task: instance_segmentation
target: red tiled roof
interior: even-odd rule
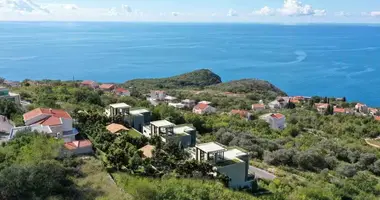
[[[46,126],[48,126],[61,125],[62,123],[60,119],[60,118],[53,116],[51,116],[35,123],[36,124],[40,124]]]
[[[274,113],[276,114],[272,114],[271,117],[278,119],[280,119],[284,117],[285,116],[279,113]]]
[[[375,120],[380,121],[380,116],[375,116]]]
[[[87,85],[91,85],[95,83],[94,81],[90,80],[85,80],[80,84]]]
[[[195,109],[199,109],[202,110],[206,109],[209,105],[201,103],[197,104],[195,107]]]
[[[231,114],[240,115],[242,117],[247,117],[247,116],[249,112],[245,110],[231,110]]]
[[[303,100],[306,99],[302,96],[296,96],[291,99],[299,100]]]
[[[123,88],[117,88],[115,91],[119,93],[129,92],[130,91]]]
[[[64,144],[64,147],[67,149],[72,150],[80,148],[88,147],[92,146],[92,145],[91,141],[87,140],[75,140],[77,141],[68,142]]]
[[[289,102],[296,103],[300,103],[300,100],[298,99],[293,98],[289,100],[291,101]]]
[[[345,109],[343,108],[334,108],[334,113],[345,113]]]
[[[101,89],[110,89],[116,85],[112,84],[102,84],[98,87]]]
[[[109,125],[105,128],[109,131],[114,134],[119,132],[120,131],[128,131],[129,129],[124,126],[120,124],[113,123]]]
[[[252,107],[255,108],[265,108],[265,105],[263,104],[253,104]]]
[[[26,121],[39,116],[41,115],[45,115],[52,116],[59,118],[64,118],[71,119],[71,117],[66,111],[57,109],[39,108],[37,108],[33,110],[24,114],[23,117],[24,117],[24,121]]]
[[[151,145],[147,145],[143,147],[138,150],[142,151],[145,158],[152,158],[153,156],[153,151],[155,148],[156,147]]]

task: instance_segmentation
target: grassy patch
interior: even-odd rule
[[[131,129],[128,131],[128,135],[132,136],[130,137],[139,138],[143,136],[140,134],[140,133],[133,129]]]
[[[132,199],[128,194],[124,192],[119,188],[117,186],[109,175],[105,170],[100,161],[92,157],[87,158],[89,159],[83,159],[83,163],[80,167],[80,170],[83,176],[74,179],[74,181],[81,189],[84,195],[83,199],[114,200],[125,200]],[[92,191],[94,192],[87,192]]]

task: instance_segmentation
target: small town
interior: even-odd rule
[[[106,168],[109,184],[120,185],[124,176],[159,177],[173,175],[177,177],[218,181],[231,190],[243,192],[241,199],[245,199],[246,192],[250,197],[272,194],[271,189],[280,179],[302,181],[301,174],[290,170],[297,162],[297,169],[307,174],[339,168],[340,156],[331,161],[325,155],[314,152],[298,152],[294,149],[278,147],[281,143],[287,145],[296,145],[289,138],[301,138],[303,134],[309,134],[316,139],[317,144],[326,135],[329,130],[317,129],[304,123],[297,115],[307,113],[332,120],[355,119],[371,120],[375,124],[380,124],[380,113],[378,109],[358,102],[348,102],[345,97],[336,98],[280,95],[273,98],[249,100],[242,106],[230,109],[217,102],[221,99],[236,99],[247,98],[248,94],[240,92],[210,90],[212,98],[202,96],[206,90],[199,90],[178,88],[178,90],[168,89],[145,88],[146,93],[142,92],[136,87],[127,87],[122,84],[105,83],[101,84],[91,80],[62,82],[58,81],[36,81],[26,80],[22,82],[2,80],[0,90],[0,142],[6,147],[25,137],[34,137],[38,135],[56,139],[61,145],[55,159],[63,160],[69,158],[84,160],[97,160]],[[368,131],[368,136],[363,137],[359,143],[375,152],[380,148],[380,125],[376,132]],[[380,171],[380,162],[373,153],[370,171],[376,175]],[[343,174],[338,176],[355,177],[349,164],[343,164]],[[58,92],[66,102],[48,96]],[[35,92],[43,96],[33,100],[31,93]],[[189,98],[184,92],[191,93],[201,98]],[[285,141],[274,143],[277,134]],[[74,107],[71,98],[80,99]],[[362,162],[359,154],[356,162]],[[258,136],[247,136],[259,132]],[[120,195],[119,199],[129,199]],[[269,134],[263,138],[260,134]],[[210,128],[206,123],[213,123]],[[298,154],[293,159],[291,154]],[[66,96],[72,93],[75,97]],[[346,127],[347,131],[354,128]],[[317,123],[309,120],[309,123]]]

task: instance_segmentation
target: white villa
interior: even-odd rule
[[[115,117],[119,115],[119,116],[123,116],[128,115],[131,108],[132,107],[127,104],[123,103],[118,103],[114,104],[110,104],[105,110],[105,114],[109,117]]]
[[[242,149],[234,148],[229,149],[221,144],[215,142],[207,143],[196,145],[195,150],[193,157],[200,162],[207,162],[213,165],[219,173],[222,173],[230,178],[229,184],[228,184],[230,188],[239,188],[252,187],[252,183],[254,180],[254,176],[249,174],[249,154]]]
[[[47,134],[57,138],[62,138],[66,142],[71,142],[75,140],[75,136],[79,133],[73,126],[73,121],[70,115],[66,111],[57,109],[38,108],[28,112],[23,115],[24,121],[26,126],[20,127],[16,127],[11,130],[9,137],[11,139],[20,131],[35,131]]]
[[[367,114],[369,111],[369,109],[367,105],[359,103],[358,102],[355,106],[355,108],[358,112]]]
[[[260,116],[260,120],[261,119],[265,121],[269,124],[272,129],[279,130],[283,130],[285,127],[285,123],[286,119],[285,116],[279,113],[274,114],[270,113],[268,114],[267,114]]]
[[[9,89],[4,87],[0,87],[0,99],[7,99],[12,101],[16,103],[14,104],[20,105],[21,103],[21,99],[19,94],[17,94],[9,92]]]
[[[185,107],[189,108],[193,108],[196,104],[195,100],[185,99],[186,100],[182,100],[181,103],[185,105]]]
[[[176,125],[166,120],[161,120],[157,121],[154,121],[150,123],[150,124],[143,127],[143,135],[149,138],[153,137],[154,136],[160,136],[163,142],[169,142],[169,141],[178,143],[179,144],[183,147],[185,148],[190,147],[194,147],[196,143],[196,129],[191,125]]]

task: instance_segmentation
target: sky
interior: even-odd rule
[[[0,21],[151,21],[174,22],[246,22],[269,23],[380,23],[380,0],[266,0],[0,0]]]

